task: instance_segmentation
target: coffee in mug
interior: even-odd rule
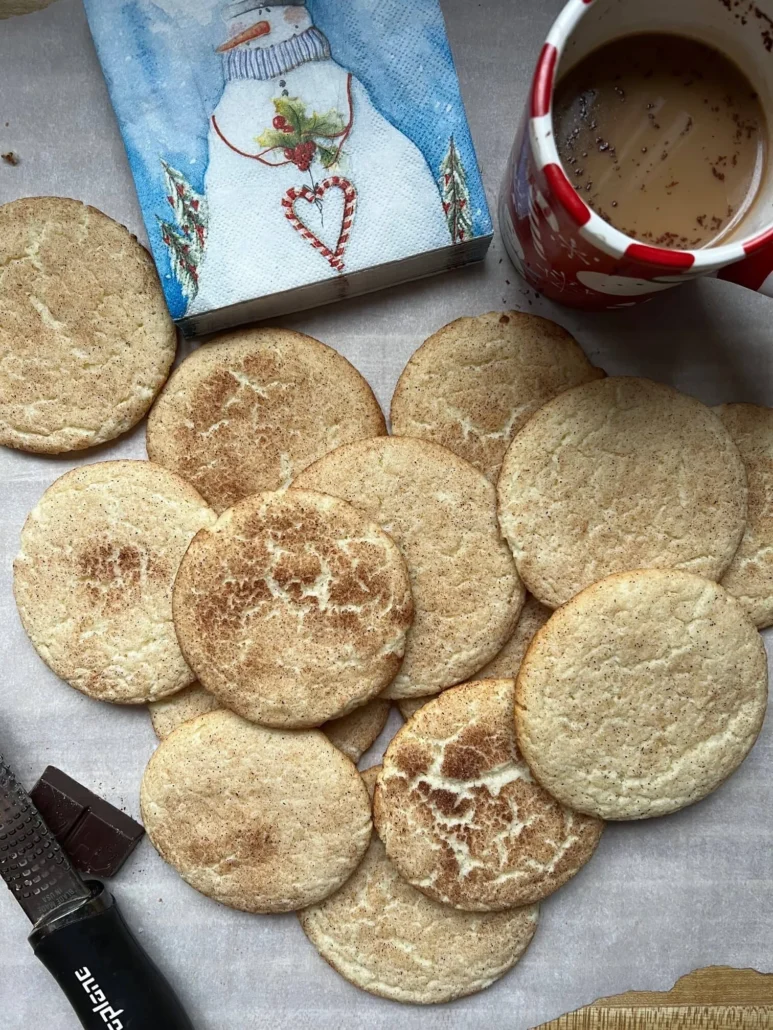
[[[740,69],[717,49],[697,40],[666,33],[640,33],[617,38],[589,54],[556,83],[554,122],[559,157],[577,193],[606,221],[633,239],[665,248],[693,249],[719,245],[740,231],[758,192],[766,160],[766,123],[758,93]]]

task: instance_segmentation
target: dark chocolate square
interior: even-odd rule
[[[144,832],[140,826],[138,834],[128,835],[114,826],[111,826],[92,810],[87,810],[65,838],[64,847],[76,868],[85,873],[106,877],[114,876],[131,852]]]
[[[143,827],[133,819],[56,768],[49,766],[31,792],[32,799],[43,818],[76,868],[83,873],[111,878],[116,874],[134,849],[144,833]]]
[[[52,783],[46,781],[45,774],[32,790],[31,797],[35,805],[41,813],[45,812],[45,822],[57,838],[64,838],[84,812],[84,806]]]

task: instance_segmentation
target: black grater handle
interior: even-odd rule
[[[92,882],[93,897],[48,922],[37,924],[30,938],[35,954],[52,974],[67,997],[85,1030],[193,1030],[193,1026],[168,982],[131,933],[112,897],[100,883]]]

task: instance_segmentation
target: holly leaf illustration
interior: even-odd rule
[[[315,112],[308,121],[308,127],[306,131],[311,135],[331,138],[341,134],[345,128],[345,124],[343,118],[340,113],[332,109],[325,114],[321,115]]]
[[[277,114],[285,118],[299,136],[303,134],[306,130],[306,125],[308,121],[305,104],[300,98],[280,97],[274,99],[273,103]]]
[[[322,166],[326,169],[331,168],[337,161],[339,154],[338,149],[326,147],[318,144],[317,153]]]
[[[332,167],[337,161],[339,148],[324,145],[320,140],[335,139],[343,135],[346,130],[344,119],[340,113],[333,109],[324,114],[313,112],[311,116],[307,115],[306,106],[298,97],[280,97],[273,100],[277,116],[275,122],[292,131],[285,131],[281,128],[272,127],[265,130],[254,141],[267,150],[280,149],[284,150],[296,148],[299,144],[311,144],[315,145],[319,160],[325,169]]]
[[[298,143],[303,142],[303,137],[296,132],[290,133],[286,133],[272,128],[264,131],[260,136],[255,138],[255,141],[262,147],[267,149],[295,147]]]

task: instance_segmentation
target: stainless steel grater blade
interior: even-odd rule
[[[0,755],[0,875],[33,924],[72,901],[82,901],[89,898],[91,893],[75,871],[24,789]]]
[[[130,931],[112,895],[97,881],[82,882],[31,800],[0,755],[0,875],[34,925],[29,941],[36,956],[53,976],[68,999],[85,1030],[191,1030],[193,1026],[167,980]]]

